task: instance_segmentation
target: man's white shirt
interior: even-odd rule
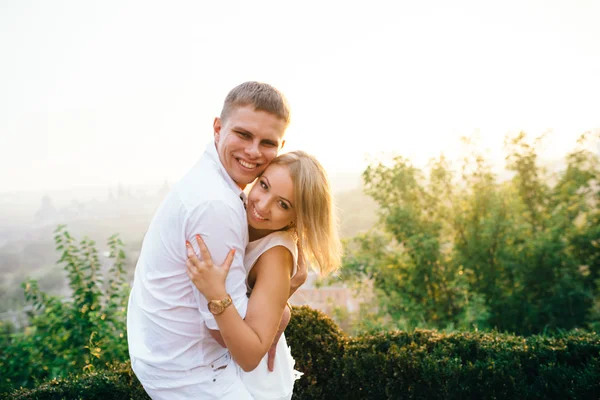
[[[215,319],[208,309],[206,300],[193,285],[186,273],[186,240],[191,243],[199,255],[195,234],[201,234],[216,264],[222,263],[230,250],[236,249],[235,257],[227,278],[226,287],[240,315],[245,318],[248,303],[245,284],[246,275],[243,262],[248,236],[247,220],[243,202],[240,197],[245,195],[227,173],[220,161],[214,143],[210,143],[200,160],[174,187],[164,200],[156,212],[145,236],[137,264],[128,306],[127,321],[129,351],[131,358],[162,370],[183,372],[207,366],[229,352],[220,346],[210,335],[209,329],[218,329]]]

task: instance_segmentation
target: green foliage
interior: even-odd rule
[[[552,175],[539,165],[537,153],[540,141],[528,144],[524,133],[506,141],[508,169],[513,175],[511,180],[500,182],[482,156],[474,151],[465,160],[459,171],[455,171],[443,156],[431,161],[426,171],[416,168],[404,157],[396,157],[390,165],[378,161],[364,171],[365,191],[379,204],[380,228],[347,241],[342,278],[347,281],[371,279],[377,296],[377,308],[370,310],[384,319],[386,328],[433,328],[443,330],[495,329],[522,334],[532,334],[561,329],[585,328],[598,329],[600,317],[599,282],[600,264],[600,168],[597,156],[585,148],[586,135],[579,140],[579,147],[567,156],[565,170]]]
[[[340,370],[340,364],[347,338],[333,322],[321,312],[303,306],[293,308],[291,321],[286,329],[286,338],[296,362],[295,368],[304,373],[300,380],[295,382],[294,393],[302,393],[302,398],[310,398],[314,399],[325,398],[336,398],[337,389],[327,383],[334,381]]]
[[[69,400],[100,399],[104,400],[143,399],[150,399],[133,373],[128,362],[108,366],[101,370],[78,375],[73,375],[63,378],[56,378],[46,382],[33,389],[20,389],[10,394],[12,400]]]
[[[574,332],[556,337],[533,336],[526,339],[505,334],[476,332],[443,334],[435,331],[417,330],[411,333],[399,331],[354,339],[348,344],[343,362],[347,399],[390,399],[394,398],[413,399],[453,399],[474,398],[505,399],[596,398],[600,373],[600,342],[597,335]]]
[[[400,331],[350,338],[344,335],[335,324],[320,312],[304,307],[294,307],[292,320],[286,333],[297,368],[306,374],[296,383],[293,398],[297,400],[310,399],[551,399],[596,399],[600,386],[600,339],[598,335],[574,331],[551,337],[543,336],[521,337],[493,332],[442,333],[430,330]],[[10,397],[23,400],[62,399],[146,399],[143,389],[131,371],[129,364],[125,362],[103,370],[46,382],[33,389],[13,392]]]
[[[24,331],[15,333],[3,332],[0,338],[0,367],[3,371],[0,383],[0,393],[15,387],[32,387],[37,382],[84,371],[90,371],[113,362],[128,359],[125,316],[128,287],[125,280],[123,244],[116,235],[109,238],[108,245],[113,263],[108,271],[104,271],[93,240],[84,239],[78,244],[62,225],[54,232],[57,249],[62,255],[59,262],[67,273],[72,295],[68,301],[47,294],[39,290],[37,281],[30,280],[23,283],[26,300],[33,306],[28,325]],[[108,282],[104,282],[106,276],[110,276]]]

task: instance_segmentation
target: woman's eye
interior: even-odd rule
[[[264,181],[260,181],[260,184],[262,188],[266,190],[267,188],[267,186],[265,182]]]
[[[280,205],[284,210],[288,210],[288,206],[285,202],[281,201],[280,200]]]

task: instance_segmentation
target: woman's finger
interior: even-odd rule
[[[228,273],[234,258],[235,254],[235,250],[230,250],[222,266],[223,270],[224,268],[227,274]]]
[[[194,274],[197,272],[197,268],[195,264],[194,264],[192,260],[188,259],[186,262],[187,270],[192,273]]]
[[[186,241],[186,245],[187,253],[188,258],[196,258],[196,255],[192,246],[190,242],[188,241]]]
[[[188,258],[186,261],[186,265],[190,265],[195,267],[196,268],[201,268],[203,265],[203,261],[199,260],[190,244],[186,244],[188,254]],[[187,263],[189,262],[190,264]]]
[[[212,263],[212,259],[209,251],[202,238],[199,234],[196,234],[196,239],[198,243],[202,260],[208,263]]]

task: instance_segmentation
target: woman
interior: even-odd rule
[[[245,371],[242,375],[244,383],[255,399],[291,399],[294,380],[293,362],[283,334],[278,342],[273,373],[268,371],[266,353],[272,344],[289,296],[290,279],[294,276],[298,262],[298,247],[313,265],[317,265],[321,274],[329,273],[339,268],[341,256],[341,246],[338,236],[332,194],[325,171],[316,159],[304,152],[294,151],[277,157],[258,179],[248,195],[247,214],[250,242],[246,250],[244,262],[247,273],[247,288],[251,292],[246,319],[242,319],[234,307],[229,307],[215,317],[225,344],[240,367]],[[196,287],[208,299],[222,299],[226,296],[225,279],[233,257],[231,252],[222,266],[215,266],[212,262],[208,251],[201,238],[197,236],[202,258],[201,262],[194,254],[191,244],[187,243],[188,251],[188,274]]]

